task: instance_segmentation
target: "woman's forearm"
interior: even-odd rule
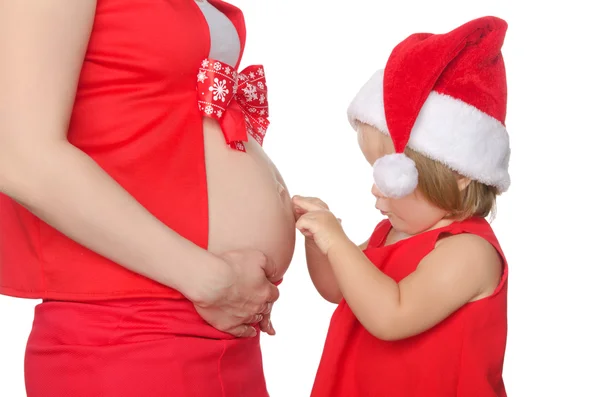
[[[68,142],[67,135],[82,65],[84,61],[96,13],[96,0],[65,1],[28,1],[2,2],[0,6],[0,92],[0,191],[16,200],[50,225],[77,242],[129,269],[187,294],[192,294],[195,290],[188,285],[199,280],[203,271],[208,278],[219,274],[206,270],[220,260],[180,236],[157,220],[107,174],[89,157]]]
[[[0,162],[0,191],[13,198],[40,218],[70,238],[103,256],[131,270],[188,295],[193,295],[201,286],[188,285],[193,280],[199,280],[196,274],[204,274],[203,284],[210,285],[211,269],[218,269],[217,263],[219,259],[177,234],[153,216],[94,162],[91,158],[64,140],[57,140],[21,151],[13,147],[11,152],[0,150],[3,158]]]

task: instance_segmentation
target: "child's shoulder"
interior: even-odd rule
[[[442,250],[446,254],[463,262],[483,264],[494,264],[502,262],[502,257],[497,240],[489,222],[485,218],[474,217],[463,221],[450,225],[448,233],[442,233],[439,237],[434,249],[434,251]]]
[[[498,285],[502,277],[503,267],[503,260],[501,255],[493,244],[485,238],[477,234],[465,232],[458,234],[448,235],[439,239],[434,248],[423,260],[419,266],[426,266],[432,268],[436,268],[440,271],[447,272],[450,277],[456,278],[473,286],[477,286],[478,292],[472,300],[476,300],[491,295]]]
[[[452,254],[452,257],[467,259],[472,259],[469,261],[486,262],[490,261],[495,262],[500,260],[499,254],[493,244],[483,236],[478,234],[466,231],[461,233],[444,235],[439,238],[435,246],[434,251],[438,250],[442,250],[447,254]]]

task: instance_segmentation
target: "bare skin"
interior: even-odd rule
[[[295,222],[291,200],[284,182],[277,169],[256,141],[251,138],[246,144],[246,153],[232,150],[226,145],[220,127],[214,119],[205,118],[204,124],[205,144],[209,200],[209,251],[216,253],[225,252],[234,249],[247,248],[256,249],[266,254],[277,268],[273,278],[280,280],[290,264],[294,248],[295,236]]]
[[[250,337],[257,332],[249,324],[260,321],[263,330],[274,333],[268,322],[270,310],[279,293],[273,283],[281,278],[290,262],[293,248],[294,221],[288,195],[278,187],[284,185],[278,173],[259,148],[252,145],[246,158],[233,159],[238,153],[221,152],[220,132],[217,126],[206,123],[207,159],[211,224],[209,251],[202,249],[173,231],[153,216],[84,153],[69,143],[67,133],[79,75],[93,23],[96,3],[92,0],[47,2],[39,0],[20,2],[1,0],[0,5],[0,121],[0,191],[20,203],[46,222],[79,243],[127,268],[179,291],[195,304],[200,314],[217,329],[239,336]],[[241,174],[245,181],[220,186],[226,166],[235,174]],[[269,240],[276,235],[282,240]]]
[[[345,234],[340,223],[324,202],[317,198],[294,196],[293,201],[297,218],[297,227],[306,237],[307,262],[313,283],[322,296],[333,303],[339,303],[343,297],[360,322],[371,334],[380,339],[389,341],[403,339],[426,331],[442,321],[463,305],[489,296],[493,293],[501,278],[502,264],[499,256],[493,246],[479,236],[463,234],[440,239],[433,250],[421,262],[415,271],[398,283],[377,269],[362,252],[367,243],[357,247]],[[453,221],[445,218],[445,212],[429,203],[416,191],[411,195],[398,199],[386,198],[375,186],[372,191],[376,199],[376,206],[389,218],[393,227],[385,244],[390,244],[422,232],[446,226]],[[367,161],[372,164],[376,159],[394,151],[391,140],[372,127],[363,125],[359,129],[359,143]],[[469,179],[458,179],[459,188],[467,187]]]
[[[209,199],[209,251],[218,254],[242,248],[261,251],[274,266],[273,274],[268,275],[272,281],[280,281],[290,264],[295,246],[295,219],[286,185],[277,169],[256,141],[250,139],[246,144],[246,153],[231,150],[225,143],[220,127],[214,119],[205,118],[204,125],[205,145]],[[270,323],[270,311],[260,318],[262,328],[270,334],[275,333]]]

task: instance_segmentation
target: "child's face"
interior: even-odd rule
[[[399,199],[395,199],[386,197],[373,185],[372,192],[377,199],[376,206],[384,215],[388,216],[395,230],[411,235],[416,234],[436,226],[445,217],[446,212],[436,207],[423,197],[417,189],[410,194]],[[394,145],[390,137],[384,134],[374,127],[365,124],[359,123],[358,130],[358,141],[361,149],[367,161],[372,165],[379,158],[387,154],[395,153]]]
[[[408,195],[398,199],[385,197],[373,184],[372,192],[376,199],[376,208],[381,211],[383,215],[387,216],[395,230],[411,235],[417,234],[430,229],[440,226],[440,222],[445,221],[446,212],[432,204],[422,196],[418,188]]]

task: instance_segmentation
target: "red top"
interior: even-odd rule
[[[506,396],[502,375],[507,329],[507,268],[505,264],[501,281],[495,292],[489,297],[467,304],[433,328],[416,336],[398,341],[386,342],[373,337],[358,321],[344,300],[333,314],[322,358],[311,397],[481,397]],[[384,247],[391,226],[388,220],[381,222],[374,231],[365,254],[378,268],[398,282],[414,271],[422,259],[433,249],[441,233],[470,233],[482,237],[495,247],[505,261],[499,244],[491,228],[485,219],[474,218],[420,234]]]
[[[203,60],[209,56],[210,44],[209,26],[194,0],[154,1],[98,0],[93,30],[82,69],[68,136],[71,143],[86,153],[154,215],[181,235],[202,247],[206,247],[208,238],[208,206],[204,151],[203,120],[197,101],[197,74]],[[74,242],[40,220],[9,198],[0,194],[0,293],[19,297],[54,299],[105,299],[111,297],[181,297],[178,292],[132,272]],[[219,0],[209,1],[230,19],[238,31],[242,52],[245,42],[245,25],[241,10]]]

